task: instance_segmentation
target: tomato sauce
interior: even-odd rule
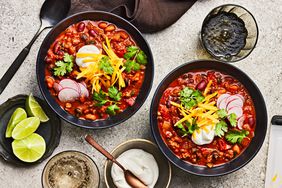
[[[164,92],[160,100],[158,111],[158,126],[163,139],[163,140],[175,155],[181,159],[194,164],[211,167],[223,164],[235,158],[245,150],[254,136],[256,121],[254,104],[246,88],[236,79],[226,74],[212,70],[196,70],[184,74],[171,83],[167,89]],[[176,106],[171,105],[171,101],[179,103],[179,93],[184,87],[188,87],[192,89],[199,89],[205,83],[209,82],[212,79],[211,93],[218,92],[217,98],[222,94],[227,93],[232,95],[235,94],[240,94],[244,99],[244,103],[242,108],[245,119],[243,123],[243,129],[249,132],[248,136],[243,139],[240,143],[233,144],[227,141],[225,137],[219,137],[215,136],[213,140],[210,144],[201,145],[197,145],[191,140],[191,135],[183,136],[180,133],[178,128],[173,125],[183,117]],[[238,130],[238,127],[229,127],[230,130]]]

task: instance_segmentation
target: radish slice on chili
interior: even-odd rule
[[[58,83],[54,83],[53,86],[54,90],[57,92],[58,92],[64,88]]]
[[[242,100],[239,96],[235,95],[233,95],[229,96],[226,100],[227,104],[235,100]]]
[[[236,107],[232,107],[228,112],[228,115],[232,113],[236,114],[237,119],[241,117],[243,115],[243,111],[241,107],[235,106]]]
[[[217,100],[217,107],[219,107],[221,102],[226,99],[226,98],[230,96],[230,94],[222,94],[222,96],[221,94]]]
[[[71,102],[77,99],[77,97],[78,99],[80,95],[75,89],[69,88],[65,88],[63,89],[59,92],[58,97],[61,102]]]
[[[59,84],[64,88],[71,88],[75,90],[79,93],[81,92],[80,89],[80,88],[77,82],[73,80],[69,79],[64,79],[62,80],[61,80]]]
[[[242,108],[243,106],[243,101],[241,99],[237,99],[235,100],[234,100],[228,103],[227,105],[227,109],[226,110],[228,111],[233,107],[237,106]]]
[[[234,94],[239,97],[240,97],[243,102],[245,101],[244,97],[243,96],[239,94]]]
[[[85,86],[81,83],[78,83],[78,84],[80,87],[80,92],[81,90],[80,96],[89,97],[89,92]]]
[[[244,116],[243,116],[239,118],[237,122],[237,126],[241,131],[243,128],[243,126],[245,118]]]
[[[227,105],[226,99],[228,98],[225,98],[222,100],[221,101],[219,104],[218,108],[221,109],[226,109]]]

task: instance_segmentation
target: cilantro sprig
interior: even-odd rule
[[[124,57],[126,60],[125,67],[127,68],[125,69],[127,73],[131,72],[132,70],[136,71],[140,69],[140,65],[146,65],[148,62],[146,54],[139,48],[136,46],[129,46],[128,48],[127,46],[127,51],[124,55]]]
[[[115,104],[108,106],[106,110],[107,113],[111,115],[115,115],[117,110],[120,110],[120,108]]]
[[[192,124],[186,121],[187,122],[177,124],[176,126],[179,128],[182,135],[182,137],[187,136],[189,134],[193,134],[194,131],[198,129],[199,129],[199,128],[196,123],[194,119],[193,120]]]
[[[249,132],[245,130],[240,131],[238,130],[232,130],[228,132],[225,136],[226,140],[232,143],[233,144],[237,143],[241,143],[243,139],[249,135]]]
[[[191,89],[187,87],[184,88],[184,89],[180,91],[180,98],[181,104],[185,107],[183,108],[189,109],[195,106],[199,103],[203,101],[204,99],[204,97],[200,91]]]
[[[103,56],[99,62],[99,69],[104,71],[105,73],[109,74],[113,74],[114,70],[114,69],[111,64],[110,61],[109,57],[105,56],[104,58]]]
[[[68,54],[69,53],[65,53],[64,56],[63,61],[59,61],[55,62],[56,67],[52,69],[54,70],[53,74],[56,76],[63,76],[68,73],[70,73],[73,69],[73,64],[74,58],[73,56]]]
[[[106,112],[111,115],[115,115],[117,110],[121,110],[120,109],[117,105],[117,101],[120,101],[121,99],[122,93],[118,91],[118,89],[113,86],[112,86],[108,89],[108,93],[103,92],[105,91],[100,90],[100,92],[94,92],[93,95],[93,100],[97,101],[96,106],[102,106],[109,102],[112,104],[106,108]],[[109,96],[109,98],[113,99],[114,101],[111,100],[106,97]]]
[[[118,91],[118,89],[116,87],[112,86],[108,89],[108,93],[109,97],[116,101],[120,101],[121,99],[122,93]]]
[[[236,127],[237,121],[237,117],[235,113],[231,113],[228,117],[229,121],[231,125],[231,126]]]
[[[224,135],[228,130],[228,126],[226,122],[222,120],[220,122],[216,124],[215,131],[215,135],[220,137],[224,136]]]
[[[93,94],[93,98],[96,102],[97,100],[96,106],[102,106],[106,104],[109,100],[107,98],[106,92],[105,94],[101,89],[99,93],[98,92],[94,92]]]

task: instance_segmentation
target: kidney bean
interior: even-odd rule
[[[127,33],[123,31],[120,31],[119,33],[121,37],[121,38],[126,39],[129,37]]]
[[[105,22],[101,22],[97,25],[101,28],[104,29],[107,27],[107,23]]]
[[[255,118],[251,117],[249,119],[248,117],[248,122],[250,126],[254,126],[254,122],[255,124],[254,119]]]
[[[89,31],[89,35],[95,37],[97,36],[97,33],[92,29],[90,30]]]
[[[116,29],[114,25],[111,24],[109,25],[104,29],[106,32],[110,32],[115,30]]]
[[[60,56],[64,56],[64,53],[61,49],[57,54]]]
[[[82,21],[81,23],[79,23],[77,27],[77,31],[80,32],[84,31],[85,27],[85,25]]]
[[[50,58],[46,56],[45,61],[47,63],[52,63],[52,58]]]
[[[58,53],[60,49],[60,43],[58,42],[57,41],[54,45],[53,49],[55,54],[59,54]]]
[[[197,89],[201,91],[203,91],[205,89],[207,85],[207,81],[205,80],[203,80],[197,84],[196,89]]]

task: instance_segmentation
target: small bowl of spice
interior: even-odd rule
[[[120,163],[127,169],[129,170],[144,183],[150,188],[168,188],[171,178],[171,165],[162,154],[159,150],[155,144],[150,141],[143,139],[134,139],[125,142],[117,146],[111,153],[117,160]],[[114,164],[108,159],[105,164],[104,175],[105,181],[107,188],[130,188],[125,179],[123,171],[115,164]]]
[[[49,160],[44,168],[42,175],[42,187],[45,188],[99,188],[100,177],[97,165],[95,163],[89,156],[83,153],[76,151],[64,151],[54,156]]]
[[[231,4],[227,4],[214,8],[207,16],[204,20],[202,25],[201,34],[200,38],[203,46],[210,55],[216,59],[221,61],[228,62],[233,62],[238,61],[248,56],[252,51],[255,47],[257,42],[258,36],[258,27],[256,21],[254,17],[248,10],[241,6]]]

